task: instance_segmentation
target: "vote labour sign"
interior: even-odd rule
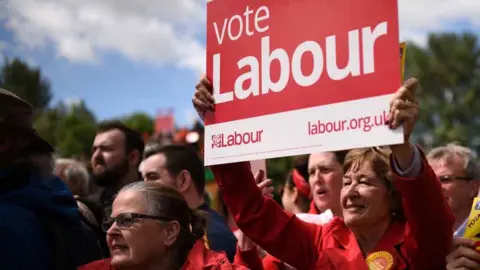
[[[402,130],[392,131],[385,125],[390,97],[401,85],[398,31],[398,9],[396,0],[296,0],[210,0],[207,5],[207,74],[213,85],[217,109],[206,116],[205,143],[205,163],[210,165],[335,150],[403,143]]]

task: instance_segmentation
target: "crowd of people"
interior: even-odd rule
[[[33,110],[30,104],[8,91],[0,89],[0,236],[3,243],[0,255],[1,269],[71,270],[212,269],[422,269],[480,269],[480,253],[476,252],[477,242],[463,237],[474,198],[478,196],[480,180],[480,168],[472,151],[462,145],[450,144],[427,152],[410,141],[417,117],[419,103],[415,91],[418,81],[410,78],[393,94],[387,124],[392,129],[403,127],[405,140],[404,144],[310,154],[307,158],[299,157],[285,178],[285,184],[281,192],[281,205],[271,198],[274,190],[264,170],[253,174],[249,162],[244,162],[211,166],[225,209],[217,212],[206,197],[205,169],[201,154],[189,145],[155,140],[144,142],[142,135],[119,122],[104,122],[99,125],[92,147],[91,172],[79,161],[54,156],[54,148],[36,133],[32,123]],[[201,118],[215,107],[211,84],[204,76],[197,85],[193,97],[193,105]]]

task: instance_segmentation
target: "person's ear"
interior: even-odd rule
[[[171,221],[164,229],[164,245],[168,247],[172,246],[175,242],[178,237],[181,228],[180,225],[177,221]]]
[[[136,149],[133,149],[128,156],[128,160],[130,165],[132,165],[136,166],[140,164],[141,160],[140,152]]]
[[[472,180],[470,181],[469,196],[470,198],[474,198],[478,196],[479,194],[480,184],[480,180]]]
[[[181,193],[185,193],[190,187],[193,183],[191,176],[191,174],[186,170],[182,170],[177,176],[177,188]]]

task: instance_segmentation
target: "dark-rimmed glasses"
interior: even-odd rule
[[[114,218],[110,217],[105,218],[105,219],[102,224],[102,228],[104,232],[106,232],[110,229],[114,222],[115,223],[116,223],[119,228],[122,229],[127,229],[131,227],[138,219],[147,219],[165,221],[172,221],[172,219],[170,218],[163,217],[143,214],[135,213],[123,213],[118,215]]]

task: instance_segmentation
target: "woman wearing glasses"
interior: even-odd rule
[[[174,188],[154,182],[135,182],[123,188],[114,201],[111,218],[104,222],[103,227],[107,234],[107,240],[111,255],[109,259],[97,261],[81,267],[80,270],[107,270],[180,269],[184,270],[197,269],[247,269],[242,267],[231,265],[225,255],[221,253],[217,253],[207,249],[203,240],[205,229],[205,220],[199,213],[190,209],[182,195]]]

